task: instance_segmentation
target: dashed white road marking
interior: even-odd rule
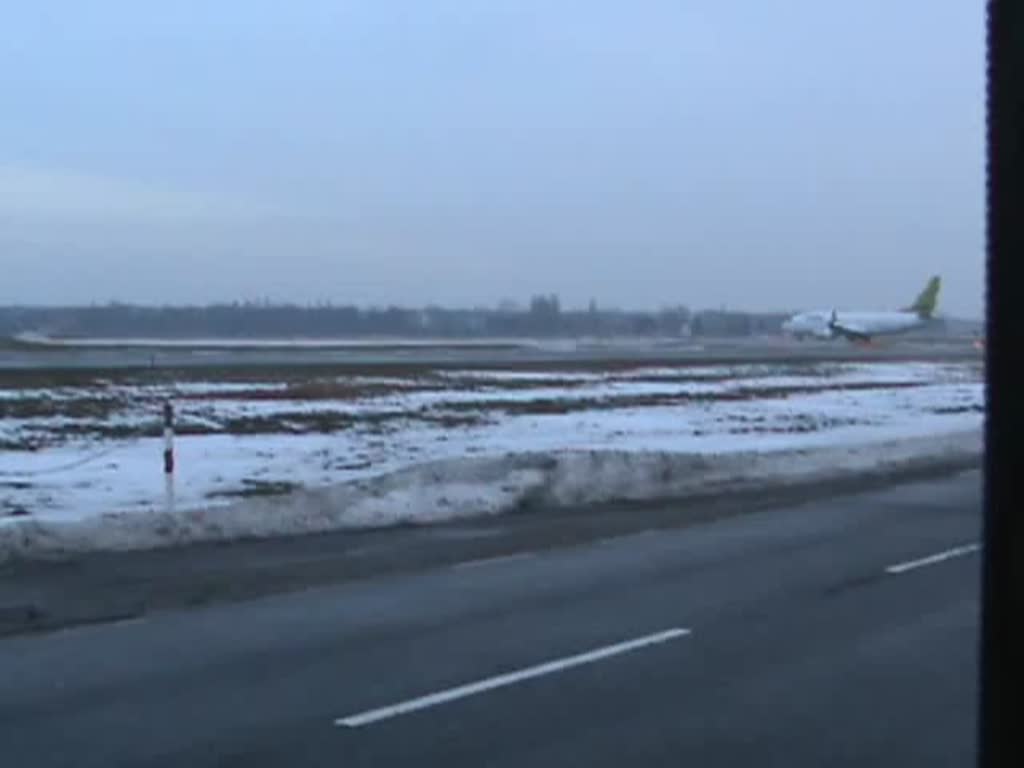
[[[429,694],[402,702],[337,719],[334,725],[355,728],[442,704],[575,667],[673,640],[689,635],[691,630],[680,628],[672,628],[663,631],[566,657]]]
[[[531,558],[536,554],[532,552],[521,552],[512,554],[472,560],[455,563],[452,567],[456,569],[471,568]]]
[[[952,548],[926,557],[889,566],[885,569],[887,573],[895,575],[919,568],[939,563],[946,560],[971,554],[980,550],[980,543],[973,543]]]

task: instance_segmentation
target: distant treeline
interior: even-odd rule
[[[709,310],[692,313],[685,305],[650,311],[631,311],[601,308],[593,301],[587,309],[562,309],[557,295],[536,296],[523,308],[505,302],[498,308],[452,309],[437,307],[414,309],[398,307],[370,308],[324,304],[306,306],[260,302],[242,302],[201,306],[140,306],[117,303],[84,307],[0,307],[0,336],[30,332],[54,336],[123,338],[127,337],[178,338],[199,337],[246,338],[300,337],[314,338],[386,336],[395,337],[446,337],[450,338],[628,336],[673,337],[688,335],[746,335],[779,332],[784,314],[758,314]]]

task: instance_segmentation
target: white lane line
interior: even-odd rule
[[[478,694],[538,677],[562,671],[679,638],[691,634],[689,629],[673,628],[661,632],[595,649],[576,655],[570,656],[422,696],[402,702],[337,719],[334,725],[355,728]]]
[[[470,568],[525,559],[535,557],[535,553],[531,552],[521,552],[512,554],[472,560],[455,563],[452,567],[456,569]]]
[[[978,542],[952,548],[926,557],[889,566],[885,569],[887,573],[895,575],[919,568],[939,563],[949,559],[959,557],[979,551],[981,546]]]

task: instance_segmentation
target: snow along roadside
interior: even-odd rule
[[[179,511],[113,514],[71,521],[26,520],[0,527],[0,562],[13,558],[35,558],[89,551],[143,549],[254,537],[263,538],[347,529],[359,529],[430,523],[513,512],[527,507],[538,510],[582,506],[613,501],[675,499],[716,491],[729,492],[837,479],[862,474],[976,459],[982,456],[983,442],[981,429],[869,443],[773,451],[714,454],[602,450],[520,453],[491,457],[449,459],[403,468],[384,475],[268,498],[250,499],[231,505]]]

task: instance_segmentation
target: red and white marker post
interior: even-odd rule
[[[164,412],[164,470],[165,474],[170,475],[174,473],[173,420],[173,407],[169,401],[164,403],[163,414]]]
[[[166,505],[168,511],[173,511],[174,503],[174,493],[173,480],[175,464],[174,447],[173,405],[168,401],[163,406],[164,436],[164,466]]]

